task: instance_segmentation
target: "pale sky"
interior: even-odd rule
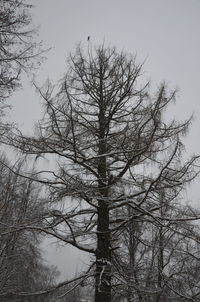
[[[86,47],[88,34],[92,45],[97,45],[105,41],[105,45],[116,47],[137,55],[138,64],[146,59],[144,67],[144,79],[151,79],[152,87],[156,88],[164,79],[171,89],[178,87],[179,91],[176,106],[170,108],[170,115],[182,120],[194,113],[194,121],[186,142],[188,152],[200,154],[200,32],[200,0],[31,0],[35,7],[33,11],[33,21],[36,26],[40,24],[39,39],[43,40],[45,48],[53,47],[46,55],[47,59],[36,73],[36,80],[41,85],[47,77],[57,82],[66,70],[66,58],[70,51],[74,51],[77,43],[82,42]],[[8,118],[20,124],[25,131],[31,133],[34,121],[38,120],[41,116],[41,102],[26,78],[24,78],[23,91],[18,92],[9,100],[13,108]],[[48,249],[49,253],[48,259],[54,263],[58,264],[64,276],[69,276],[73,270],[81,263],[80,255],[70,249],[61,252],[55,252],[52,247]],[[198,186],[196,184],[191,194],[197,204],[198,198]]]

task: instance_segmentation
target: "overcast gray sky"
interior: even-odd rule
[[[179,90],[176,106],[172,107],[170,114],[183,120],[194,112],[194,122],[186,142],[189,152],[200,153],[200,24],[200,0],[33,0],[35,7],[33,11],[33,20],[35,25],[40,25],[39,38],[44,41],[44,48],[53,47],[46,55],[47,60],[36,73],[36,79],[41,85],[47,77],[56,82],[66,70],[66,58],[70,51],[74,50],[77,43],[81,42],[87,46],[87,38],[89,34],[92,45],[97,45],[105,41],[105,45],[114,46],[137,55],[137,62],[146,61],[144,68],[144,79],[150,79],[154,88],[161,82],[165,80],[172,89],[178,86]],[[24,89],[13,96],[10,100],[13,108],[8,117],[19,123],[24,130],[30,132],[34,124],[41,116],[41,103],[27,79],[24,77]],[[62,251],[55,253],[51,247],[49,251],[49,259],[58,264],[68,272],[63,275],[69,275],[81,262],[74,263],[81,256],[70,249],[67,250],[67,258]],[[194,188],[191,196],[195,198],[198,188]]]

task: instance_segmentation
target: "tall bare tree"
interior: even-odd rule
[[[41,181],[49,186],[50,199],[57,204],[56,210],[52,211],[44,231],[77,248],[93,255],[94,263],[90,272],[90,277],[94,266],[95,290],[95,302],[111,302],[112,286],[115,282],[114,270],[112,266],[113,254],[118,247],[116,239],[130,222],[148,219],[159,220],[166,224],[170,217],[163,218],[159,212],[160,206],[160,194],[165,190],[170,197],[169,202],[177,197],[182,188],[198,174],[195,168],[197,158],[193,157],[187,161],[181,162],[183,146],[181,139],[188,129],[190,120],[181,123],[171,120],[167,122],[164,113],[168,105],[175,100],[176,91],[168,92],[165,84],[160,85],[156,93],[151,93],[148,83],[144,84],[141,78],[142,66],[137,64],[135,58],[122,52],[118,53],[115,48],[107,48],[103,45],[93,50],[89,48],[85,53],[79,46],[74,55],[69,56],[68,69],[62,80],[58,93],[54,92],[52,85],[47,82],[47,88],[37,89],[44,101],[46,111],[43,119],[38,123],[36,136],[26,137],[19,132],[11,137],[9,143],[20,149],[26,154],[38,156],[48,156],[58,165],[55,169],[47,171],[40,171]],[[66,206],[58,212],[58,203],[62,200],[66,201]],[[127,212],[122,210],[128,206],[133,210]],[[183,218],[191,219],[186,213]]]

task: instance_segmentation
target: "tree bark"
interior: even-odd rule
[[[99,178],[98,183],[99,195],[100,197],[98,201],[97,236],[96,266],[95,287],[95,302],[111,302],[111,255],[110,242],[111,238],[109,228],[109,197],[108,178],[106,156],[107,149],[106,136],[106,126],[105,107],[103,93],[103,76],[102,67],[100,67],[100,83],[99,90],[100,94],[99,115],[99,155],[104,155],[99,158],[98,167],[98,172]]]
[[[111,260],[110,243],[109,220],[109,216],[108,207],[105,202],[100,202],[98,213],[97,237],[97,241],[96,264],[96,269],[95,292],[95,302],[111,302]]]

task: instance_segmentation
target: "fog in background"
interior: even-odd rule
[[[98,45],[104,42],[105,46],[116,46],[119,51],[123,50],[135,54],[137,63],[145,62],[143,69],[143,79],[151,81],[152,92],[161,82],[166,81],[170,89],[178,88],[177,101],[176,105],[170,108],[169,117],[176,117],[180,120],[184,120],[194,113],[194,120],[189,134],[185,141],[188,153],[200,154],[200,24],[200,0],[33,0],[29,2],[35,5],[33,12],[33,21],[36,26],[40,25],[38,40],[43,40],[43,48],[52,48],[46,54],[46,59],[35,73],[35,80],[38,85],[42,85],[48,78],[56,83],[62,76],[66,70],[66,59],[69,53],[74,51],[77,44],[81,42],[83,47],[88,47],[87,37],[90,36],[90,46]],[[42,102],[30,83],[31,78],[23,77],[23,89],[14,94],[10,99],[12,110],[8,113],[7,120],[16,122],[25,133],[32,133],[35,122],[42,117]],[[69,247],[58,246],[46,239],[44,243],[46,260],[57,266],[62,273],[61,278],[69,277],[77,272],[87,263],[88,259],[85,254]],[[187,195],[188,200],[192,200],[194,205],[198,205],[199,199],[198,182],[188,189]]]

